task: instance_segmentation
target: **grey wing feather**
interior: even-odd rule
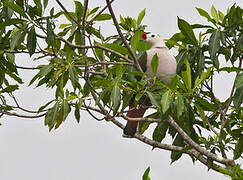
[[[142,68],[143,72],[146,72],[147,68],[147,54],[145,50],[144,53],[143,51],[139,57],[138,56],[138,61],[141,68]]]

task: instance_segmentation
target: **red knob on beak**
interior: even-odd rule
[[[142,38],[144,39],[148,38],[147,37],[146,33],[142,33]]]

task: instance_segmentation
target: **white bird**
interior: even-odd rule
[[[147,73],[150,77],[153,77],[153,74],[151,64],[152,58],[153,58],[155,54],[157,54],[158,60],[158,66],[156,74],[157,78],[158,77],[165,82],[166,85],[170,81],[170,77],[165,75],[166,74],[175,74],[177,65],[176,61],[174,57],[166,46],[164,41],[160,37],[160,36],[156,34],[152,34],[146,35],[144,32],[141,37],[151,45],[151,48],[143,53],[139,59],[139,63],[143,71]],[[147,109],[147,108],[143,106],[148,106],[150,103],[147,97],[141,99],[139,104],[140,106],[139,108],[135,108],[133,103],[132,101],[129,107],[129,109],[130,109],[127,114],[127,117],[133,118],[137,118],[142,117]],[[127,136],[133,137],[137,130],[138,121],[127,121],[126,127],[124,129],[124,135]]]

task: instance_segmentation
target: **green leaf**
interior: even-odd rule
[[[177,87],[178,83],[180,80],[179,76],[177,74],[175,75],[170,79],[172,80],[168,83],[168,87],[172,90],[177,90]]]
[[[233,101],[234,105],[237,109],[238,106],[239,108],[240,106],[243,102],[243,86],[239,87],[241,88],[237,88],[233,97]]]
[[[102,46],[112,50],[116,51],[123,55],[128,55],[129,53],[127,49],[127,48],[124,47],[118,44],[114,43],[107,43],[100,45]]]
[[[78,101],[75,105],[75,109],[74,114],[76,119],[79,124],[80,121],[80,107],[81,109],[80,104]]]
[[[31,80],[28,85],[29,86],[33,84],[35,80],[36,81],[40,76],[39,77],[39,73],[35,75]]]
[[[235,146],[234,153],[234,159],[238,159],[241,155],[243,152],[243,134],[241,134],[241,135]]]
[[[22,7],[10,1],[5,1],[3,2],[4,6],[6,6],[16,12],[22,16],[26,18],[28,18],[25,12]]]
[[[75,68],[75,66],[71,65],[70,65],[68,69],[69,75],[72,85],[74,89],[78,88],[79,90],[80,86],[78,78],[78,74]]]
[[[143,180],[151,180],[149,176],[150,168],[149,166],[144,173],[143,176]]]
[[[167,113],[166,112],[169,108],[171,103],[172,95],[171,90],[166,91],[164,94],[163,94],[161,99],[162,111],[163,113]]]
[[[19,87],[18,85],[7,85],[9,86],[5,88],[0,91],[2,93],[10,93],[20,88]]]
[[[70,106],[66,100],[63,100],[61,108],[62,110],[63,115],[62,113],[63,122],[65,119],[66,119],[71,110]]]
[[[0,25],[0,29],[2,29],[6,27],[7,26],[16,25],[17,24],[26,22],[26,20],[14,18],[10,19],[9,19],[6,21],[1,23]]]
[[[214,25],[215,23],[208,13],[204,10],[200,8],[196,8],[200,15],[206,18],[207,18],[208,21],[213,23]]]
[[[196,102],[199,103],[200,107],[205,111],[212,111],[213,112],[217,110],[217,105],[215,104],[209,103],[207,100],[200,97],[196,97]]]
[[[178,26],[181,31],[186,38],[185,39],[187,42],[188,43],[192,44],[197,46],[198,44],[197,40],[192,29],[191,25],[184,20],[179,18],[178,16]]]
[[[38,111],[39,112],[43,111],[47,106],[51,104],[54,100],[52,100],[48,102],[44,105],[39,108]]]
[[[120,80],[121,79],[123,75],[126,70],[125,66],[121,65],[115,65],[114,68],[115,66],[116,76],[116,80]]]
[[[29,52],[29,53],[31,57],[34,53],[36,48],[36,34],[34,26],[32,26],[27,37],[27,48]]]
[[[217,24],[219,20],[219,16],[217,12],[217,11],[213,5],[212,4],[211,10],[211,14],[216,22]]]
[[[206,118],[205,114],[203,110],[203,107],[202,109],[198,103],[195,103],[195,107],[196,107],[198,112],[200,116],[203,121],[203,126],[206,127]]]
[[[177,66],[176,73],[179,74],[180,74],[181,71],[183,67],[184,63],[184,61],[187,55],[187,51],[185,50],[181,50],[177,56],[176,55]]]
[[[180,152],[176,151],[172,151],[171,154],[171,158],[170,156],[171,160],[171,164],[176,161],[182,156],[183,152],[179,151]],[[177,134],[176,138],[175,139],[172,144],[176,146],[184,146],[184,140],[180,134]]]
[[[13,36],[10,42],[10,51],[12,51],[16,48],[15,47],[17,44],[21,36],[21,31],[17,31]]]
[[[46,9],[46,8],[48,4],[48,1],[50,0],[43,0],[44,9]]]
[[[75,44],[77,45],[81,45],[82,43],[82,35],[80,31],[81,30],[76,30],[75,33]]]
[[[160,142],[165,138],[168,127],[168,123],[165,121],[163,121],[159,123],[158,124],[155,129],[153,133],[152,137],[154,141]]]
[[[137,26],[138,28],[141,23],[145,15],[145,9],[143,9],[139,14],[137,20]]]
[[[140,43],[142,32],[143,31],[136,31],[132,37],[130,43],[131,43],[131,47],[134,52],[136,52],[138,49],[139,45],[141,42]]]
[[[116,114],[119,108],[120,104],[121,97],[120,93],[120,89],[118,85],[119,84],[115,84],[115,85],[112,90],[111,95],[112,104],[113,114],[114,115]]]
[[[5,66],[7,71],[12,72],[13,74],[13,72],[17,74],[17,70],[15,65],[9,60],[1,59],[1,64]]]
[[[241,73],[236,77],[235,82],[235,87],[238,88],[242,87],[243,85],[243,73]]]
[[[75,5],[75,11],[77,18],[79,22],[82,20],[83,12],[83,7],[82,3],[78,1],[74,1]]]
[[[194,86],[193,91],[195,91],[197,87],[203,83],[206,79],[208,79],[211,73],[212,69],[212,67],[208,67],[206,72],[202,72],[202,73],[200,77],[199,76],[196,78]]]
[[[62,104],[61,105],[60,109],[58,113],[58,118],[56,123],[55,128],[56,129],[61,125],[64,120],[65,122],[66,117],[67,117],[71,110],[70,106],[66,100],[63,100]]]
[[[59,111],[59,101],[57,101],[53,107],[47,111],[47,112],[45,116],[45,126],[46,124],[49,128],[49,130],[50,132],[53,128],[58,119],[59,113],[58,115]]]
[[[46,65],[41,68],[39,73],[38,74],[39,77],[42,77],[47,75],[53,68],[53,64],[48,64],[50,65]]]
[[[218,71],[220,72],[221,71],[225,71],[229,73],[234,72],[238,72],[243,71],[243,69],[236,67],[222,67],[224,68],[219,68]]]
[[[24,6],[24,0],[16,0],[16,4],[23,8]]]
[[[184,103],[184,99],[182,95],[178,93],[177,98],[176,102],[177,100],[177,116],[178,120],[179,118],[182,114],[184,111],[185,107]]]
[[[220,11],[218,9],[218,15],[220,20],[223,22],[224,18],[224,14]]]
[[[34,0],[34,4],[35,3],[37,8],[36,9],[37,14],[40,16],[42,15],[42,7],[41,0]]]
[[[94,51],[95,49],[95,53],[99,60],[103,61],[104,59],[104,51],[103,50],[99,48],[95,48]],[[94,44],[96,45],[98,43],[95,42]]]
[[[46,41],[48,45],[53,45],[54,41],[54,31],[53,33],[52,23],[51,23],[49,18],[47,18],[47,36]]]
[[[220,48],[220,30],[216,29],[212,34],[209,39],[209,53],[214,65],[218,70],[219,67],[218,60],[216,56],[216,55]]]
[[[72,25],[71,23],[67,24],[60,24],[59,28],[62,29]]]
[[[153,75],[156,76],[157,71],[159,62],[158,59],[158,57],[157,52],[153,57],[151,61],[151,66]]]
[[[87,16],[89,16],[96,13],[99,9],[101,7],[96,7],[90,11]]]
[[[9,76],[19,83],[22,84],[23,84],[23,83],[22,79],[13,73],[11,72],[13,71],[9,72],[11,71],[7,72],[6,72]]]
[[[189,93],[190,95],[191,93],[191,70],[190,65],[187,59],[185,59],[184,62],[186,66],[186,70],[181,72],[183,81],[184,82]]]
[[[102,14],[98,15],[97,17],[95,17],[94,21],[101,21],[110,20],[111,19],[111,15],[109,14]]]
[[[157,107],[158,108],[160,108],[159,99],[158,95],[155,94],[151,92],[147,92],[149,98],[152,104],[153,105]]]

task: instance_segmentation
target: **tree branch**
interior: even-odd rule
[[[153,147],[157,147],[157,148],[166,150],[171,151],[183,151],[183,147],[172,145],[161,143],[148,138],[138,133],[137,132],[134,136],[134,138],[138,139],[140,141]],[[112,121],[112,123],[119,127],[119,128],[124,129],[124,125],[117,120],[113,117],[108,114],[105,113],[99,109],[98,109],[88,106],[85,107],[93,111],[95,111],[104,115],[105,115],[105,119]],[[183,153],[190,155],[194,157],[207,166],[208,166],[208,162],[207,158],[203,157],[203,155],[201,155],[201,153],[194,149],[191,149],[184,152]],[[212,163],[213,164],[209,167],[218,172],[219,172],[219,169],[217,168],[222,168],[224,167],[219,166],[218,164]],[[130,118],[126,120],[135,120],[135,118]],[[148,118],[147,119],[147,120],[151,121],[154,119]],[[141,120],[146,120],[143,118],[141,118]],[[225,170],[229,171],[228,169],[224,168],[225,169]]]
[[[82,45],[83,45],[87,44],[85,42],[85,33],[86,29],[85,22],[86,13],[88,8],[88,0],[84,0],[83,17],[82,15],[82,35],[81,39]],[[83,55],[85,55],[85,49],[83,49]]]
[[[222,117],[221,130],[224,128],[227,121],[227,119],[225,119],[225,117],[230,105],[232,102],[235,89],[235,85],[234,83],[230,94],[229,100],[225,107],[224,112],[223,111]],[[239,64],[239,68],[241,68],[243,59],[243,55],[241,58],[240,56]],[[237,71],[236,76],[237,77],[239,75],[240,71]]]
[[[122,40],[128,50],[132,57],[132,58],[136,64],[135,64],[137,69],[141,72],[143,72],[143,71],[140,66],[138,61],[134,53],[129,45],[126,40],[122,33],[117,20],[115,16],[114,12],[112,8],[109,0],[106,0],[107,5],[113,20],[113,21],[118,33]]]
[[[19,117],[22,118],[29,118],[27,119],[39,118],[45,116],[46,113],[45,113],[38,115],[33,116],[23,115],[15,113],[13,113],[3,110],[1,110],[0,113],[2,113],[6,115]]]
[[[93,17],[92,18],[87,24],[87,26],[91,24],[92,24],[92,23],[95,19],[97,17],[107,9],[108,5],[107,5],[103,8]],[[114,0],[111,0],[110,3],[110,4],[114,2]]]
[[[62,41],[70,46],[74,48],[86,49],[93,48],[98,48],[103,50],[107,52],[109,52],[127,61],[127,62],[134,63],[134,62],[125,56],[113,50],[109,49],[97,44],[97,45],[92,46],[78,45],[73,44],[65,39],[61,37],[57,36],[56,40],[57,39],[58,39]]]
[[[168,119],[167,117],[167,122],[181,135],[186,142],[196,150],[209,158],[210,158],[222,164],[227,165],[235,166],[235,164],[234,160],[230,159],[226,159],[221,157],[218,157],[217,155],[210,152],[206,150],[192,140],[177,124],[170,116]]]
[[[70,18],[70,20],[71,18],[73,22],[76,22],[74,23],[78,25],[80,29],[82,29],[82,25],[71,15],[59,0],[56,0],[56,1],[58,4],[63,10]]]
[[[183,151],[183,147],[182,147],[171,145],[166,144],[155,141],[152,140],[140,134],[136,133],[134,136],[134,138],[138,139],[140,141],[153,147],[157,147],[157,148],[166,150],[171,151]],[[199,161],[207,166],[208,166],[208,164],[207,159],[202,156],[199,152],[193,149],[191,149],[184,152],[182,152],[191,155],[198,159]],[[124,129],[124,125],[122,124],[118,121],[113,118],[112,121],[114,124],[122,129]],[[211,168],[216,171],[219,172],[218,168],[224,168],[214,163],[212,163],[212,167]],[[227,168],[226,170],[228,170]]]

